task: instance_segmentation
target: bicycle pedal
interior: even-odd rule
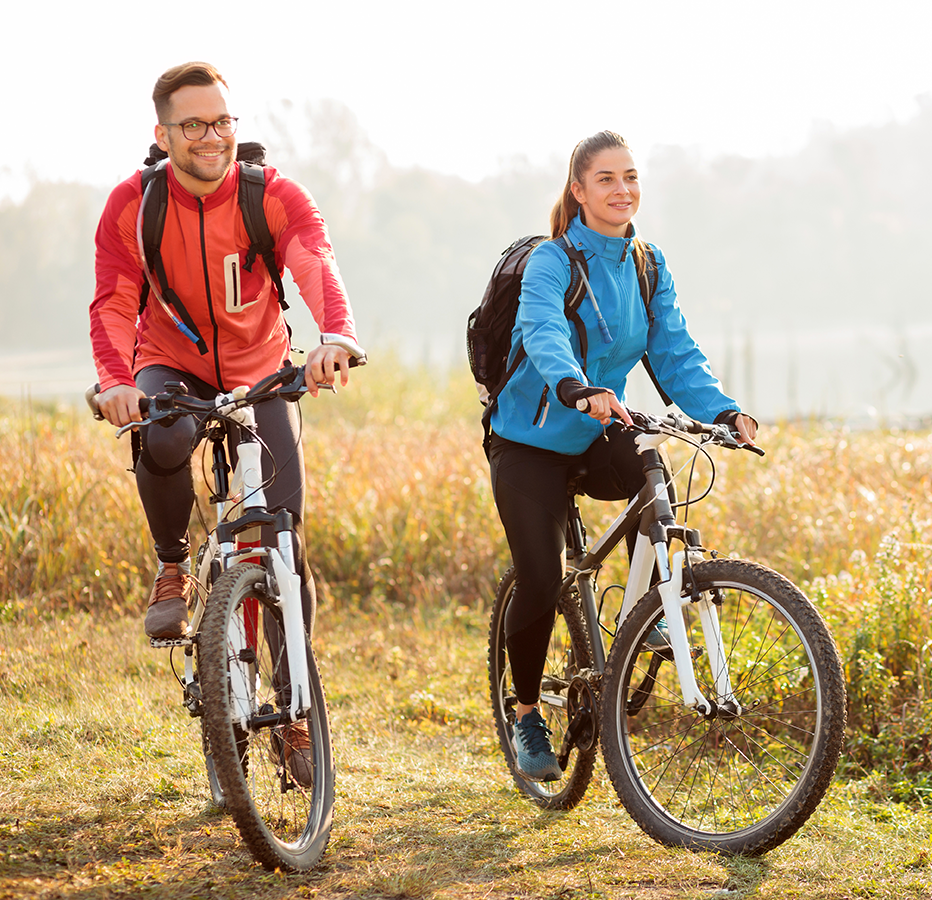
[[[185,647],[192,646],[194,642],[192,637],[186,637],[177,639],[161,638],[149,638],[150,647],[157,649],[181,647]]]

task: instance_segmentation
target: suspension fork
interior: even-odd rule
[[[311,701],[311,695],[306,653],[304,619],[301,605],[300,580],[296,567],[293,540],[294,519],[290,512],[283,508],[268,518],[262,481],[261,448],[255,433],[255,415],[251,406],[231,412],[240,425],[237,447],[237,463],[232,487],[236,497],[230,514],[245,513],[244,518],[248,518],[250,511],[259,511],[259,521],[274,525],[277,546],[267,548],[267,575],[272,596],[280,611],[291,694],[288,712],[291,720],[296,721],[304,715]],[[245,642],[255,646],[258,638],[258,602],[248,600]],[[241,532],[238,551],[244,546],[256,546],[261,531],[258,524]],[[235,552],[233,542],[223,542],[222,550],[227,558]],[[255,620],[250,624],[249,608],[255,606]]]
[[[654,518],[647,531],[653,548],[659,579],[658,590],[660,594],[671,648],[685,706],[695,709],[705,716],[713,716],[720,709],[734,715],[741,714],[730,681],[716,607],[707,594],[696,601],[705,647],[712,668],[716,697],[714,702],[704,696],[697,683],[684,612],[684,608],[693,601],[692,593],[683,598],[683,571],[687,561],[691,565],[702,560],[698,533],[676,524],[666,485],[666,473],[659,454],[659,447],[665,439],[664,435],[644,434],[635,439],[642,459],[649,500],[643,513]],[[682,540],[685,548],[670,556],[670,541],[675,538]]]
[[[278,585],[276,594],[281,611],[291,688],[289,713],[292,721],[297,721],[308,709],[311,699],[305,640],[305,631],[300,592],[300,578],[296,571],[293,543],[293,515],[286,510],[280,510],[276,515],[277,550],[271,554],[273,572]]]

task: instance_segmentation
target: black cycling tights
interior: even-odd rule
[[[494,496],[510,548],[516,572],[514,593],[505,618],[505,635],[517,699],[523,704],[536,704],[562,582],[567,518],[567,485],[569,468],[582,461],[588,471],[581,484],[584,494],[603,501],[634,497],[644,484],[642,464],[634,446],[634,435],[614,424],[581,455],[572,456],[509,441],[493,433],[490,451],[491,477]]]
[[[190,456],[200,437],[198,417],[185,416],[166,428],[157,424],[141,429],[142,451],[136,466],[137,485],[159,559],[164,562],[181,562],[189,556],[188,526],[195,499]],[[264,473],[277,472],[275,480],[264,489],[269,510],[287,508],[293,515],[297,539],[295,549],[296,567],[301,580],[302,603],[308,630],[312,631],[316,600],[313,580],[307,563],[303,529],[304,493],[304,465],[298,425],[298,411],[293,404],[277,399],[254,406],[259,435],[263,443],[262,464]],[[162,391],[167,381],[183,381],[191,395],[210,400],[219,392],[216,388],[191,375],[162,366],[151,366],[142,370],[136,378],[137,387],[150,396]]]

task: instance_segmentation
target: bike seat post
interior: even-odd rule
[[[581,493],[581,482],[586,473],[586,469],[581,466],[571,470],[567,485],[567,527],[566,531],[567,551],[567,557],[572,560],[582,559],[586,552],[586,532],[580,511],[576,502],[576,496]]]

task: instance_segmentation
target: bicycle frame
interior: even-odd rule
[[[685,706],[709,716],[716,708],[723,708],[733,715],[741,714],[730,681],[715,605],[705,597],[698,601],[697,608],[716,680],[716,696],[713,701],[703,695],[696,681],[682,609],[694,600],[691,596],[682,597],[684,567],[703,558],[698,531],[677,524],[667,491],[667,475],[659,454],[659,448],[671,435],[661,433],[641,433],[634,439],[644,464],[645,486],[598,539],[590,551],[586,550],[585,530],[577,508],[570,497],[571,517],[568,526],[570,556],[563,585],[564,592],[575,584],[589,633],[593,668],[599,676],[605,672],[606,654],[600,630],[595,581],[602,564],[631,530],[638,529],[618,621],[619,627],[635,604],[650,588],[655,564],[668,634]],[[672,540],[681,540],[685,549],[669,554]]]
[[[275,587],[273,594],[281,611],[290,681],[292,687],[289,711],[291,722],[304,716],[311,695],[307,667],[299,663],[304,660],[303,619],[300,596],[300,579],[296,571],[292,538],[293,517],[286,509],[273,514],[267,513],[261,462],[261,446],[256,435],[255,411],[252,406],[237,406],[235,402],[246,396],[246,388],[239,388],[229,394],[217,398],[217,413],[239,425],[239,438],[236,444],[237,463],[230,480],[224,445],[228,435],[232,443],[232,433],[218,424],[209,437],[213,445],[215,492],[212,498],[216,509],[217,527],[209,536],[208,552],[204,554],[197,576],[199,585],[214,581],[218,575],[237,562],[269,557],[271,564],[269,575]],[[240,679],[231,695],[242,698],[240,724],[245,729],[254,729],[249,704],[255,687],[247,685],[241,667],[232,667],[231,677]],[[277,538],[277,547],[258,546],[261,525],[274,525]],[[192,634],[197,632],[206,607],[200,595],[192,616]],[[194,683],[193,653],[187,652],[185,659],[186,688]],[[250,636],[230,635],[238,655],[249,648]]]

